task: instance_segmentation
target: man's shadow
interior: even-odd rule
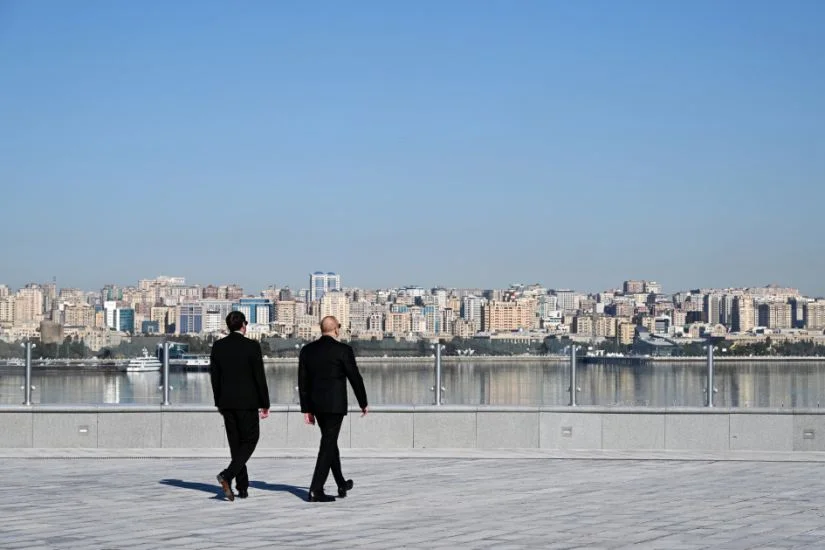
[[[164,479],[159,481],[160,484],[175,487],[201,491],[208,493],[214,493],[212,499],[219,500],[224,500],[223,490],[219,485],[204,483],[179,480],[180,479]],[[283,484],[270,484],[265,482],[255,481],[250,481],[250,488],[279,492],[287,492],[305,501],[308,489],[307,488]]]
[[[258,481],[250,481],[250,488],[278,492],[284,492],[292,494],[302,500],[305,500],[308,492],[308,487],[299,487],[291,485],[281,484],[274,484]]]

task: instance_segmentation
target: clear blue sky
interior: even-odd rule
[[[407,284],[494,287],[520,282],[597,291],[633,277],[659,280],[667,291],[703,286],[782,284],[825,295],[825,2],[817,0],[537,1],[289,2],[0,0],[0,281],[16,286],[57,276],[59,285],[96,288],[107,282],[127,284],[160,274],[181,275],[202,284],[235,281],[254,291],[272,283],[306,286],[309,272],[340,271],[345,286],[377,287]]]

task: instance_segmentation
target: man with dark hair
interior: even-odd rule
[[[307,424],[315,424],[316,419],[321,432],[321,443],[308,496],[309,502],[330,502],[336,499],[324,493],[324,485],[331,469],[338,488],[338,496],[343,498],[353,486],[353,481],[344,479],[341,468],[340,455],[337,442],[343,419],[348,409],[346,384],[349,379],[363,416],[367,414],[367,396],[361,375],[357,367],[352,347],[339,341],[341,325],[335,317],[328,316],[321,320],[322,337],[303,347],[299,357],[299,389],[301,409]]]
[[[235,500],[230,484],[234,478],[239,498],[246,498],[248,494],[249,480],[246,463],[253,453],[259,439],[259,419],[268,418],[270,402],[261,349],[259,342],[245,338],[247,322],[242,312],[232,311],[225,320],[231,334],[213,343],[210,359],[210,373],[215,404],[223,417],[231,455],[231,463],[216,477],[228,501]]]

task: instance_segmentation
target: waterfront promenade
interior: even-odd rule
[[[204,549],[234,547],[255,548],[442,548],[549,549],[576,548],[701,549],[825,548],[825,453],[593,451],[427,450],[342,449],[345,473],[356,481],[350,496],[331,504],[307,503],[303,499],[314,461],[314,450],[261,450],[250,462],[252,482],[249,500],[223,501],[214,478],[226,460],[226,449],[0,449],[0,477],[4,482],[4,497],[0,503],[0,547],[7,549]]]

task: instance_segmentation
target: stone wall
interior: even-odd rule
[[[384,406],[373,408],[365,419],[355,410],[346,417],[339,440],[341,447],[385,449],[427,448],[610,450],[704,450],[825,451],[825,412],[820,410],[762,409],[687,409],[563,407]],[[213,407],[187,406],[102,406],[24,406],[0,407],[0,447],[13,448],[217,448],[227,447],[221,417]],[[260,448],[316,448],[319,440],[318,428],[305,425],[298,406],[273,407],[269,418],[261,422]]]

